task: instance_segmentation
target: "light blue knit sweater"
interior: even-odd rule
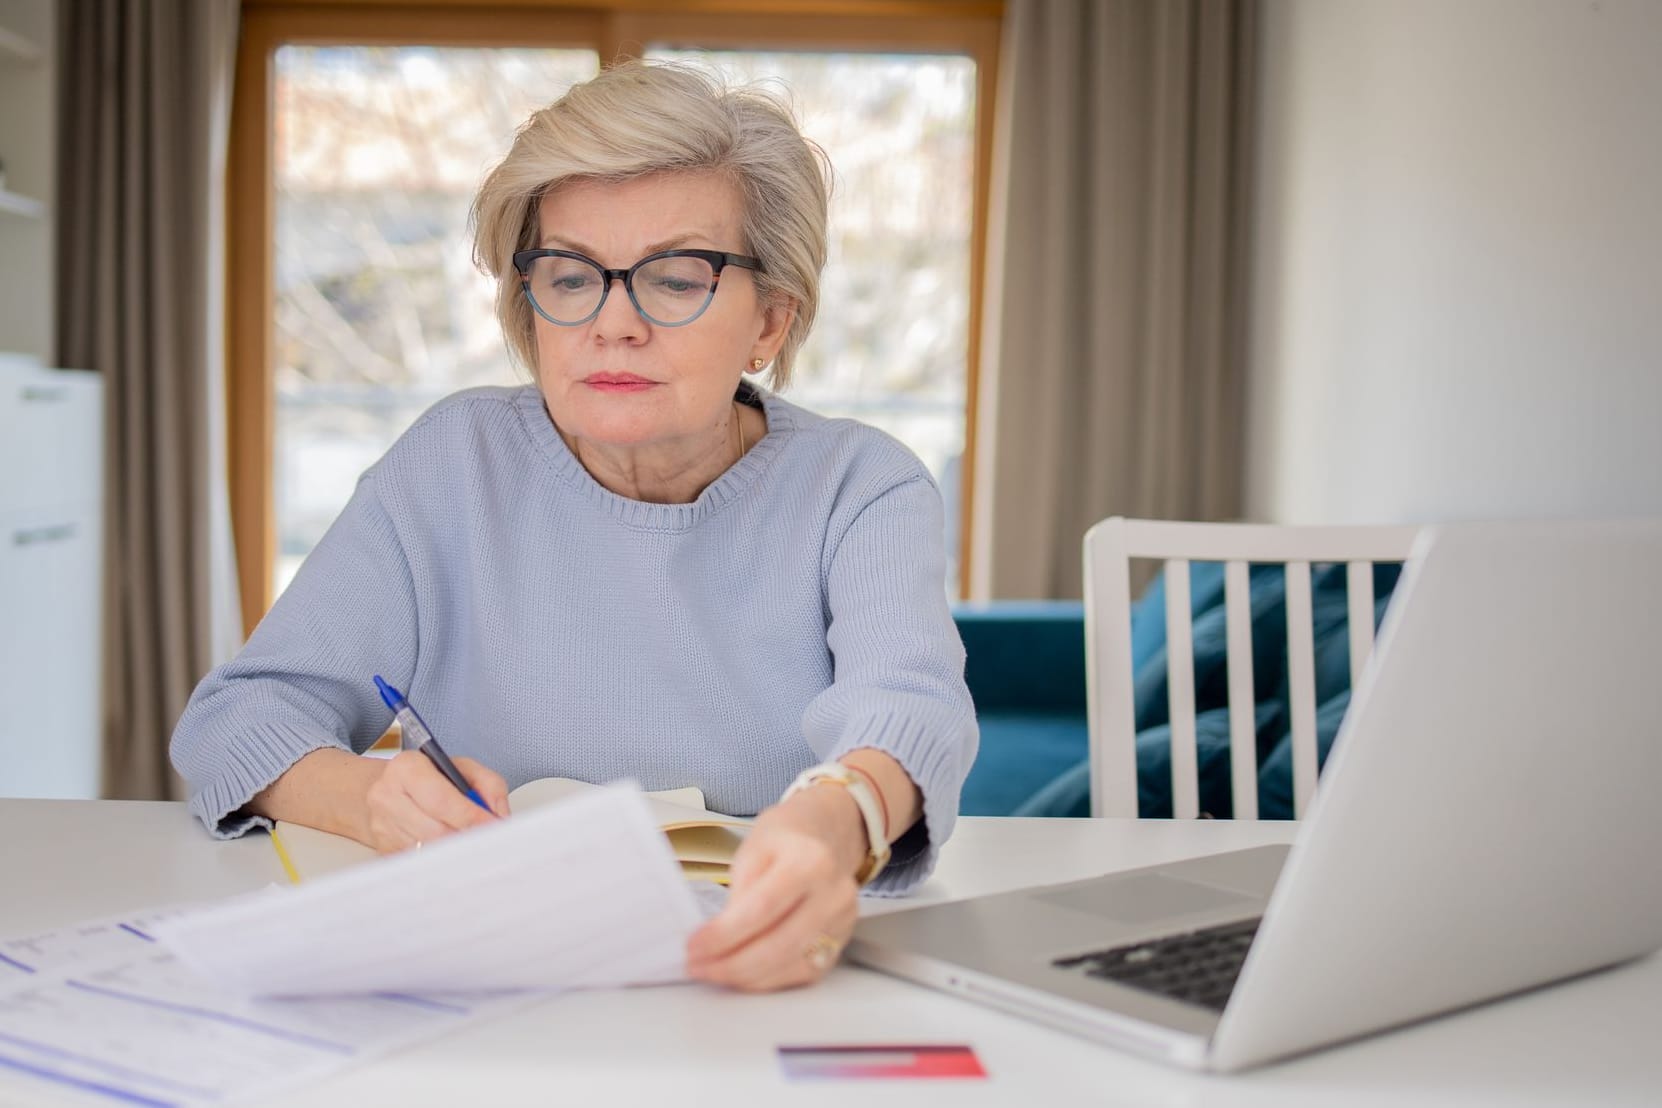
[[[238,810],[303,755],[326,745],[363,751],[391,722],[370,679],[377,673],[406,692],[452,756],[470,756],[502,773],[511,787],[548,775],[602,782],[630,776],[650,790],[697,785],[715,811],[750,815],[773,803],[799,770],[863,746],[886,751],[902,764],[923,792],[924,816],[871,891],[904,892],[926,876],[954,824],[961,785],[976,753],[978,733],[963,675],[964,653],[945,599],[941,496],[920,461],[890,437],[857,422],[822,418],[767,393],[740,391],[767,413],[768,433],[691,504],[650,504],[614,495],[591,478],[560,439],[534,387],[473,389],[438,403],[364,474],[352,499],[237,657],[201,681],[172,737],[171,760],[191,786],[190,808],[215,833],[229,838],[266,822]]]

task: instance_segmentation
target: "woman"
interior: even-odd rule
[[[634,778],[650,790],[697,784],[716,811],[760,815],[734,861],[729,904],[689,940],[688,972],[709,981],[757,991],[805,983],[824,975],[854,928],[858,877],[876,893],[903,893],[925,877],[950,829],[978,738],[958,640],[945,600],[941,497],[922,464],[891,438],[855,422],[817,417],[741,379],[766,367],[780,389],[813,320],[826,245],[826,177],[786,111],[753,91],[727,91],[696,70],[634,63],[610,69],[531,117],[474,199],[475,257],[498,282],[497,312],[510,350],[536,386],[468,390],[433,407],[362,477],[353,498],[238,656],[203,679],[173,735],[172,760],[191,785],[191,809],[221,837],[281,818],[348,835],[383,851],[397,851],[490,820],[419,757],[358,758],[390,722],[370,676],[406,689],[478,792],[503,816],[510,785],[541,777]]]

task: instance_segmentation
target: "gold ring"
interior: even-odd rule
[[[841,944],[831,936],[822,932],[804,949],[804,956],[814,969],[822,972],[830,969],[836,962],[841,949]]]

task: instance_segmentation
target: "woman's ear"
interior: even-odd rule
[[[770,298],[763,310],[763,327],[755,342],[753,357],[760,357],[765,362],[771,362],[780,350],[796,317],[798,302],[796,298],[780,294]]]

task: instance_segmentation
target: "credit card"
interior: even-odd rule
[[[777,1051],[785,1076],[792,1080],[837,1079],[986,1078],[986,1074],[972,1048],[961,1044],[840,1044],[778,1046]]]

